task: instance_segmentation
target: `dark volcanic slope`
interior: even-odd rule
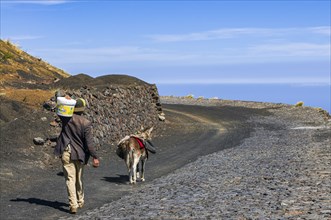
[[[195,160],[200,156],[224,149],[236,146],[253,131],[253,125],[247,122],[248,118],[253,115],[260,114],[265,114],[265,110],[261,110],[238,107],[232,107],[228,106],[220,107],[211,107],[180,105],[163,105],[167,119],[164,125],[160,132],[153,142],[157,147],[157,154],[150,156],[146,166],[146,182],[167,174]],[[61,176],[61,167],[58,162],[58,166],[53,169],[46,169],[31,173],[29,186],[20,188],[15,192],[1,194],[1,215],[10,219],[56,219],[61,216],[68,216],[67,200],[63,176]],[[124,162],[115,155],[114,148],[109,146],[109,150],[100,152],[101,160],[101,165],[97,170],[87,165],[84,177],[85,181],[86,205],[81,212],[98,207],[105,203],[115,200],[133,191],[139,190],[144,183],[139,183],[134,186],[127,185],[128,176]],[[13,167],[16,162],[13,160]]]

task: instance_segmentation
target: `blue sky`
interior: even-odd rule
[[[127,1],[41,0],[37,1],[27,0],[18,1],[12,0],[1,0],[1,39],[7,39],[17,44],[25,51],[48,62],[53,65],[64,70],[73,75],[83,73],[96,77],[107,74],[127,74],[158,85],[176,84],[184,86],[190,84],[223,84],[231,85],[274,84],[308,86],[330,86],[330,1],[315,0],[311,1],[288,0],[270,1]],[[329,101],[331,95],[324,94]]]

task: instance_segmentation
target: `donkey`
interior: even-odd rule
[[[145,181],[145,164],[148,158],[148,152],[155,153],[155,151],[147,149],[146,147],[148,143],[151,144],[150,139],[151,141],[151,134],[153,127],[146,129],[136,135],[127,136],[120,141],[117,146],[116,154],[125,161],[128,171],[130,184],[135,184],[140,175],[140,181]],[[141,172],[139,172],[139,162],[141,162]]]

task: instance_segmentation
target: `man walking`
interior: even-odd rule
[[[93,167],[99,167],[99,160],[94,147],[91,122],[81,115],[84,111],[86,106],[85,100],[80,98],[76,100],[76,104],[74,108],[74,114],[70,117],[59,116],[62,122],[62,130],[58,138],[56,147],[54,151],[55,155],[60,156],[62,162],[68,195],[70,208],[70,213],[75,214],[78,208],[82,208],[84,204],[84,194],[82,177],[84,165],[88,164],[89,157],[92,156],[93,160]],[[66,95],[67,100],[71,98]]]

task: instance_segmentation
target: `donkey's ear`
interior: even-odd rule
[[[150,135],[153,129],[153,127],[149,128],[151,129],[147,129],[149,130],[147,131],[149,135]]]

